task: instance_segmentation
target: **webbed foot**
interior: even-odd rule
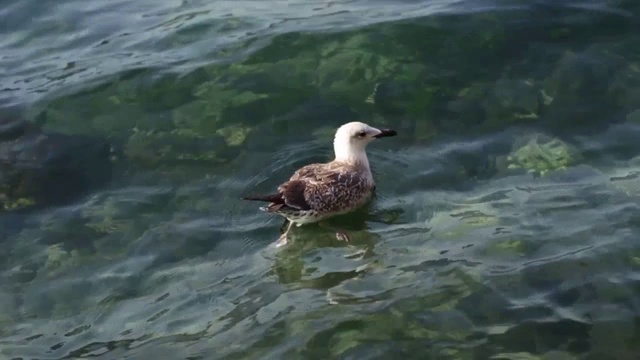
[[[288,221],[288,225],[286,221],[281,228],[282,233],[278,239],[275,244],[275,247],[278,248],[283,246],[287,244],[288,242],[288,234],[293,224],[293,222]],[[286,224],[286,230],[282,231],[282,230]]]
[[[288,243],[288,239],[287,234],[282,234],[275,243],[275,247],[278,248],[279,248],[286,245]]]
[[[349,238],[347,234],[344,232],[336,232],[335,236],[338,241],[342,241],[349,242]]]

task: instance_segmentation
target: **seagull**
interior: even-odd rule
[[[375,139],[397,135],[397,131],[390,129],[378,129],[361,122],[349,122],[339,127],[335,134],[333,144],[335,157],[331,162],[308,164],[295,171],[289,180],[279,185],[276,192],[268,195],[245,196],[244,200],[270,202],[267,206],[259,208],[264,211],[285,217],[289,222],[285,231],[278,240],[276,246],[281,246],[287,243],[288,234],[293,224],[298,227],[305,224],[315,223],[335,216],[348,213],[360,208],[370,201],[375,191],[376,186],[365,150],[367,145]],[[345,234],[339,233],[335,236],[340,240],[348,240]]]

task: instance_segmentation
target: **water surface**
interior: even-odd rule
[[[187,359],[340,358],[375,359],[399,356],[424,359],[633,359],[640,350],[640,245],[640,160],[640,64],[637,3],[630,1],[550,2],[505,1],[196,1],[130,2],[10,0],[0,11],[0,103],[24,108],[24,117],[51,132],[96,136],[113,143],[115,170],[107,183],[67,203],[27,212],[2,213],[0,351],[7,359]],[[378,196],[371,208],[329,224],[349,231],[351,243],[336,241],[333,229],[314,226],[294,229],[289,246],[273,248],[283,221],[260,212],[256,203],[241,202],[242,194],[271,191],[300,165],[331,158],[331,137],[336,126],[353,119],[396,129],[400,135],[371,144],[368,153],[378,185]]]

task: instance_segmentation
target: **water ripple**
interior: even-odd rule
[[[441,137],[437,141],[406,144],[410,134],[372,145],[369,152],[380,194],[370,212],[349,221],[350,242],[336,241],[334,229],[309,226],[293,230],[291,244],[278,250],[272,246],[282,219],[258,211],[256,203],[240,201],[241,195],[272,191],[300,165],[331,158],[329,131],[336,119],[326,120],[324,113],[312,122],[302,115],[324,108],[325,102],[317,101],[286,119],[278,118],[256,126],[262,132],[254,142],[238,145],[237,157],[175,180],[159,169],[144,170],[65,206],[2,217],[0,257],[0,353],[7,358],[347,358],[376,358],[395,353],[414,357],[426,350],[435,358],[487,358],[501,351],[497,358],[564,350],[580,355],[594,348],[603,353],[632,349],[640,340],[636,331],[640,310],[640,247],[640,184],[636,124],[612,126],[597,134],[566,136],[585,155],[582,164],[541,175],[499,169],[494,158],[511,153],[514,138],[528,130]],[[184,67],[222,59],[216,51],[234,45],[249,52],[243,41],[287,31],[339,29],[397,18],[408,18],[440,11],[474,11],[494,4],[446,1],[323,1],[242,1],[42,2],[9,0],[0,11],[0,72],[10,97],[28,97],[28,93],[65,88],[132,67],[160,65],[185,60]],[[317,120],[317,131],[296,132]],[[603,10],[592,3],[571,5]],[[542,1],[535,6],[559,6]],[[282,126],[294,121],[290,132]]]
[[[139,67],[172,66],[172,71],[185,71],[205,63],[234,57],[228,52],[239,44],[287,32],[303,30],[308,31],[339,30],[380,22],[450,11],[473,11],[478,5],[447,0],[425,2],[379,2],[374,10],[368,2],[347,0],[315,2],[301,1],[202,1],[115,1],[105,2],[68,0],[57,2],[45,2],[9,0],[0,13],[0,33],[3,39],[0,43],[0,73],[3,77],[4,91],[0,102],[22,103],[35,100],[51,92],[68,92],[112,74]],[[234,52],[245,55],[245,45]]]

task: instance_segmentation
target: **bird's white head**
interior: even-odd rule
[[[335,160],[353,164],[360,164],[369,167],[365,149],[372,140],[384,137],[395,136],[397,132],[391,129],[378,129],[361,122],[348,122],[337,129],[334,139],[334,146]]]

